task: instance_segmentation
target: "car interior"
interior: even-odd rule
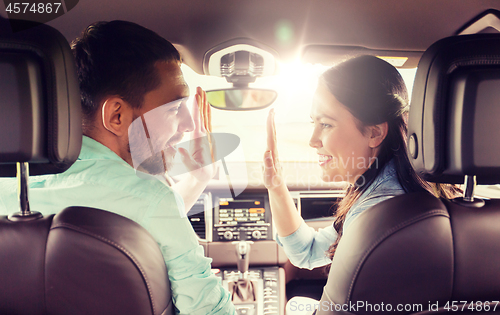
[[[500,313],[500,256],[497,243],[500,238],[500,170],[498,129],[500,88],[500,3],[493,0],[344,1],[340,0],[296,1],[172,1],[132,2],[83,0],[64,2],[64,13],[38,26],[12,22],[8,6],[0,3],[0,83],[1,103],[0,177],[18,177],[20,207],[0,219],[0,314],[174,314],[166,268],[157,245],[149,233],[130,220],[99,209],[71,207],[55,215],[43,216],[29,200],[28,176],[64,172],[77,158],[81,144],[81,120],[79,90],[69,44],[90,24],[97,21],[127,20],[149,28],[173,43],[182,55],[184,76],[192,92],[200,85],[206,92],[212,108],[213,134],[218,141],[220,169],[187,216],[225,289],[231,290],[231,284],[243,274],[254,285],[252,296],[233,298],[238,314],[285,314],[285,305],[294,295],[318,299],[318,314],[360,314],[392,312],[410,314],[461,313]],[[266,140],[265,118],[271,107],[276,111],[278,145],[287,184],[299,212],[309,226],[318,229],[333,224],[336,204],[345,194],[346,184],[321,182],[315,152],[308,145],[311,132],[309,110],[319,74],[348,57],[372,54],[398,67],[411,93],[407,149],[414,168],[426,181],[461,185],[464,195],[449,202],[420,192],[402,195],[376,205],[353,223],[358,233],[344,236],[328,272],[324,267],[308,270],[293,266],[277,243],[267,191],[261,178]],[[380,307],[381,301],[392,308],[357,311],[346,306],[361,303]],[[183,178],[182,170],[173,179]]]
[[[0,90],[4,98],[2,105],[2,134],[11,136],[3,138],[0,155],[2,176],[11,177],[18,173],[20,207],[12,210],[12,214],[0,219],[2,282],[0,309],[2,314],[111,314],[172,314],[173,306],[166,267],[158,245],[146,230],[133,221],[110,212],[91,208],[69,207],[56,215],[43,215],[30,207],[28,184],[28,164],[32,175],[59,173],[69,168],[76,160],[80,151],[82,137],[80,96],[72,54],[65,38],[56,30],[48,26],[42,25],[20,34],[2,32],[0,43],[2,81]]]

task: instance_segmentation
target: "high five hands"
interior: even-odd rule
[[[211,120],[211,108],[207,100],[206,93],[198,86],[195,98],[195,102],[193,102],[193,110],[194,130],[191,134],[190,148],[190,152],[183,148],[179,148],[179,152],[183,163],[192,176],[200,182],[207,182],[214,177],[217,171],[216,163],[214,163],[214,159],[216,150],[214,141],[212,141],[211,133],[212,129]]]
[[[278,155],[276,135],[276,130],[275,123],[274,119],[275,115],[274,109],[271,109],[268,116],[267,121],[267,149],[264,154],[264,169],[263,174],[264,180],[264,184],[267,189],[271,191],[281,187],[285,184],[284,183],[282,173],[282,169],[279,160]]]

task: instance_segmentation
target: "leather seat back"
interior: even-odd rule
[[[368,211],[363,212],[351,225],[339,244],[333,261],[317,314],[353,313],[357,314],[380,313],[382,304],[396,311],[400,304],[403,308],[400,312],[404,313],[404,306],[409,305],[422,305],[421,309],[416,308],[417,312],[427,308],[429,301],[443,301],[449,298],[452,291],[454,262],[453,257],[453,240],[449,215],[443,203],[430,194],[424,193],[413,193],[395,197],[376,205]]]
[[[23,222],[12,222],[4,216],[0,218],[0,277],[2,281],[0,292],[0,314],[144,314],[173,314],[173,306],[170,296],[170,289],[166,267],[156,241],[138,224],[126,218],[104,211],[90,208],[70,207],[55,215],[51,215],[38,220]]]
[[[500,296],[500,243],[500,200],[485,200],[485,205],[479,209],[465,207],[452,201],[444,201],[451,219],[454,247],[454,282],[452,295],[449,301],[497,301]]]

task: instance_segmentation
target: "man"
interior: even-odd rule
[[[188,169],[197,169],[182,181],[176,184],[179,194],[168,186],[165,180],[158,180],[147,174],[138,175],[133,158],[135,144],[129,140],[129,130],[134,121],[143,121],[146,128],[148,113],[161,112],[162,116],[155,115],[162,123],[159,152],[163,152],[162,165],[167,165],[175,151],[175,144],[181,140],[184,132],[194,131],[199,135],[203,133],[204,127],[198,113],[193,121],[185,101],[189,91],[180,69],[180,55],[173,45],[153,32],[133,23],[121,21],[97,22],[89,27],[72,43],[80,84],[83,115],[83,143],[79,158],[71,168],[62,174],[30,177],[30,202],[33,210],[48,214],[55,209],[63,209],[68,206],[83,206],[99,208],[122,215],[139,223],[148,230],[159,244],[166,264],[171,284],[173,301],[180,314],[235,314],[234,307],[231,303],[229,294],[211,272],[210,259],[206,257],[185,214],[206,186],[214,171],[212,166],[201,168],[197,165],[206,165],[207,147],[201,145],[192,157],[186,150],[179,150]],[[1,181],[0,186],[0,213],[4,213],[18,204],[14,184]],[[201,108],[207,107],[204,92],[198,89],[196,98]],[[150,173],[162,173],[149,166],[144,169]]]

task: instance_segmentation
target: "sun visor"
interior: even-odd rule
[[[376,56],[388,62],[397,68],[416,68],[419,60],[423,53],[422,51],[406,51],[384,50],[373,49],[357,46],[329,45],[308,45],[303,50],[301,60],[305,63],[317,63],[330,66],[337,64],[349,58],[350,58],[362,55],[371,55]]]

